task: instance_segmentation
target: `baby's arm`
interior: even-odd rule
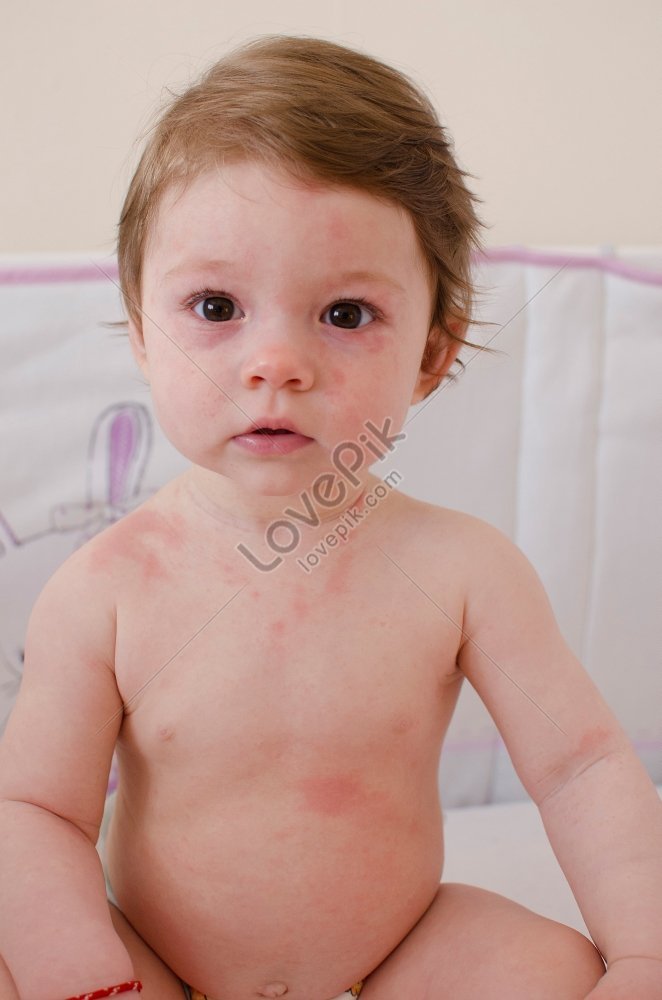
[[[501,532],[482,521],[470,519],[468,564],[475,566],[465,605],[464,636],[457,664],[483,700],[500,731],[520,779],[538,807],[552,847],[574,893],[589,931],[609,965],[626,956],[646,956],[647,970],[640,964],[642,981],[659,965],[659,993],[636,993],[637,971],[633,974],[631,996],[662,996],[662,802],[626,734],[579,662],[565,643],[538,575],[523,554]],[[609,971],[598,995],[608,997]],[[634,964],[622,961],[622,970]]]
[[[96,850],[112,756],[124,709],[114,676],[115,613],[113,603],[102,596],[98,576],[93,583],[85,571],[85,546],[62,565],[41,591],[29,619],[22,684],[0,746],[0,883],[3,887],[0,914],[0,952],[15,982],[21,1000],[38,1000],[70,996],[135,978],[132,962],[112,924],[101,862]]]

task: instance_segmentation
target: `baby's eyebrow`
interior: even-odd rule
[[[359,269],[330,274],[331,280],[335,283],[342,284],[354,282],[367,282],[387,285],[402,294],[406,294],[405,288],[391,276],[376,271],[364,270]],[[162,282],[163,284],[170,276],[189,271],[195,271],[225,269],[231,269],[236,266],[231,262],[218,259],[203,259],[184,260],[166,272],[163,277]]]
[[[214,259],[200,258],[201,259],[184,260],[166,272],[163,277],[163,282],[170,276],[189,271],[210,270],[233,267],[232,262],[218,259]]]
[[[340,273],[336,279],[342,283],[356,281],[361,281],[385,284],[404,294],[406,289],[393,278],[383,273],[361,270],[347,271]]]

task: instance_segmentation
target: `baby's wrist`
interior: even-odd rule
[[[101,998],[112,997],[124,993],[134,991],[141,992],[143,987],[139,980],[132,980],[127,982],[81,994],[66,999],[69,1000],[101,1000]]]

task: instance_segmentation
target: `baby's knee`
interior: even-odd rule
[[[541,965],[549,970],[549,975],[557,978],[556,989],[560,991],[559,995],[566,995],[563,991],[568,990],[567,996],[583,997],[593,989],[605,973],[606,967],[599,951],[588,937],[576,929],[550,920],[547,926],[549,932],[551,924],[553,930],[540,939],[540,951],[537,957]]]
[[[482,899],[481,926],[483,946],[487,937],[490,943],[488,965],[501,984],[493,996],[535,997],[541,1000],[579,1000],[590,992],[606,972],[605,964],[597,948],[585,934],[570,926],[537,913],[507,898],[470,887],[457,886],[456,891],[463,890],[465,903],[473,902],[474,906]],[[466,892],[469,888],[473,896]]]
[[[571,928],[567,928],[575,934],[574,944],[571,949],[571,953],[576,964],[578,978],[582,977],[582,987],[588,990],[592,989],[606,972],[606,966],[599,951],[591,940],[583,934]]]

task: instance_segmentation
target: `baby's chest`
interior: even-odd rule
[[[413,589],[406,578],[383,567],[345,563],[312,581],[292,573],[263,579],[232,573],[218,575],[182,570],[174,584],[144,592],[142,601],[125,599],[118,611],[116,675],[126,712],[125,730],[140,752],[156,760],[175,753],[198,761],[201,754],[215,755],[236,771],[257,769],[261,758],[273,761],[304,748],[308,754],[334,746],[365,750],[391,739],[422,738],[438,728],[460,638],[461,609],[450,579],[445,595],[435,594],[435,601]],[[451,613],[439,613],[439,598]]]

